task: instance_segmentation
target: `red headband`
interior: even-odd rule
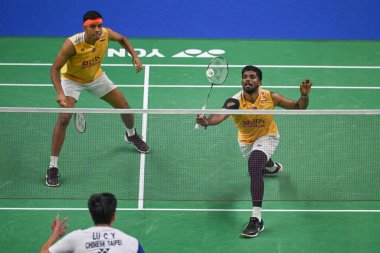
[[[98,22],[102,23],[102,18],[97,18],[95,19],[89,19],[84,22],[83,27],[85,27],[91,24],[96,23],[100,23]]]

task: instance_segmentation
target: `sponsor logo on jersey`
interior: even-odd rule
[[[80,68],[85,69],[86,69],[93,66],[100,64],[101,57],[97,56],[93,58],[93,59],[85,61],[82,62],[82,67]]]

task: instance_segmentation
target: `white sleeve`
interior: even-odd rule
[[[49,248],[50,253],[68,253],[73,252],[74,248],[73,238],[75,238],[75,235],[76,231],[73,231],[58,241]]]

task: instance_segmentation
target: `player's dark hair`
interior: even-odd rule
[[[262,80],[262,72],[258,67],[250,65],[246,66],[242,69],[242,71],[241,73],[243,78],[244,72],[248,71],[252,71],[256,73],[260,81]]]
[[[88,207],[95,225],[102,224],[111,224],[113,216],[114,216],[116,210],[117,204],[117,200],[115,196],[113,194],[109,193],[101,193],[97,194],[94,194],[89,198],[88,203]]]
[[[89,11],[85,13],[83,17],[83,24],[86,20],[90,19],[93,19],[102,18],[101,14],[99,12],[95,11]]]

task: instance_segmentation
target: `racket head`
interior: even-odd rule
[[[223,57],[214,57],[209,63],[206,70],[206,76],[208,80],[211,84],[219,85],[223,84],[226,79],[227,79],[229,70],[228,63]]]
[[[84,133],[86,130],[86,121],[85,114],[83,113],[75,113],[74,115],[74,119],[76,130],[80,133]]]

